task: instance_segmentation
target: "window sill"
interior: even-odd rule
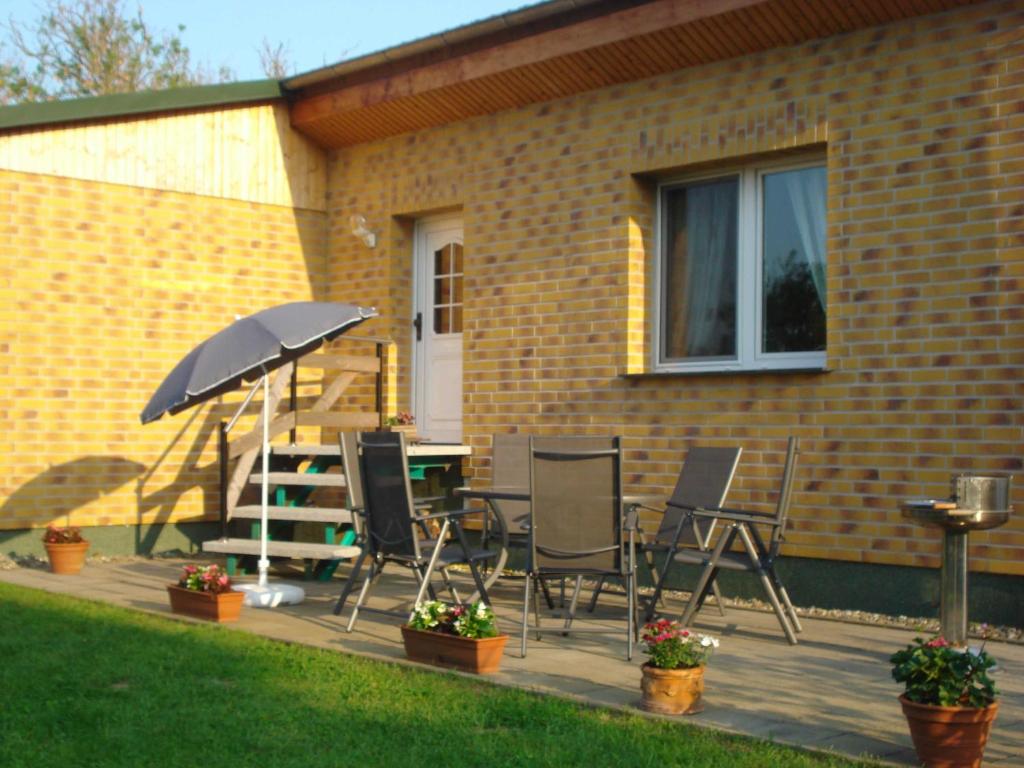
[[[620,377],[629,380],[656,378],[745,376],[776,375],[776,374],[787,375],[801,374],[814,375],[831,373],[833,369],[824,366],[820,367],[772,368],[744,368],[709,370],[645,371],[634,373],[620,374]]]

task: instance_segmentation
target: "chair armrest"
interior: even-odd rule
[[[415,519],[418,523],[430,520],[449,518],[460,518],[470,514],[481,514],[481,509],[463,509],[459,510],[447,510],[435,513],[424,515],[417,515]]]
[[[758,512],[728,509],[713,510],[697,509],[692,513],[697,517],[717,520],[773,526],[777,526],[778,522],[773,515]]]
[[[663,513],[665,511],[664,507],[655,507],[644,503],[634,502],[626,505],[629,510],[636,510],[641,509],[653,512]]]
[[[440,495],[441,496],[414,497],[413,502],[417,505],[429,505],[446,499],[446,496]]]

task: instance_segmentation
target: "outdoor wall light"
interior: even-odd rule
[[[376,244],[376,233],[370,229],[367,221],[364,216],[358,214],[354,214],[349,217],[349,222],[352,234],[363,241],[368,248],[374,248]]]

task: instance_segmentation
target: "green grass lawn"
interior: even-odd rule
[[[378,662],[336,652],[284,644],[214,626],[196,625],[0,583],[0,766],[7,768],[58,766],[268,766],[275,768],[322,766],[605,766],[851,766],[859,763],[808,755],[762,742],[723,735],[687,725],[590,708],[451,675]]]

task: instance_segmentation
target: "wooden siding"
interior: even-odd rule
[[[285,104],[263,104],[235,108],[159,115],[142,119],[80,125],[64,125],[0,135],[0,169],[57,176],[321,211],[325,209],[325,165],[323,151],[291,128]]]
[[[757,3],[750,0],[653,0],[648,3],[538,32],[508,32],[489,47],[436,53],[437,60],[412,62],[407,69],[395,70],[396,63],[309,86],[302,91],[292,110],[293,125],[325,147],[348,146],[645,78],[685,68],[748,55],[971,4],[972,0],[766,0]]]

